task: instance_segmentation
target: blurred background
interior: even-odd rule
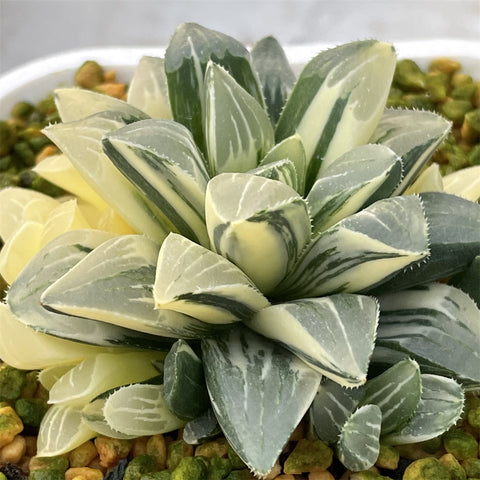
[[[285,45],[312,43],[337,43],[373,37],[389,41],[447,38],[465,40],[480,40],[480,0],[211,0],[0,0],[0,74],[31,60],[63,51],[90,47],[123,46],[157,47],[166,45],[177,24],[186,21],[193,21],[231,35],[245,43],[251,44],[264,36],[272,34]]]

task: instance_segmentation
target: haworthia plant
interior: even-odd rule
[[[84,231],[63,234],[34,256],[12,283],[0,312],[0,323],[10,332],[41,330],[44,337],[34,339],[43,351],[29,362],[14,352],[26,352],[24,342],[0,335],[0,356],[19,362],[23,368],[52,367],[60,355],[68,368],[43,374],[56,400],[39,429],[39,455],[60,455],[96,435],[108,432],[119,438],[168,432],[183,427],[186,442],[200,443],[222,432],[248,468],[261,476],[268,475],[295,428],[308,412],[316,433],[336,450],[338,459],[350,470],[366,470],[376,462],[380,443],[412,443],[439,436],[459,419],[466,389],[478,388],[479,307],[469,296],[477,278],[480,249],[480,205],[443,191],[405,195],[449,130],[450,124],[432,112],[384,110],[395,64],[394,46],[374,40],[354,42],[321,52],[306,65],[294,85],[289,62],[274,38],[261,39],[251,54],[239,41],[192,23],[178,26],[162,59],[142,60],[126,102],[75,89],[57,91],[56,100],[65,121],[45,130],[103,202],[99,207],[113,209],[122,219],[126,234]],[[146,377],[136,378],[119,369],[110,381],[99,380],[88,395],[74,365],[99,365],[113,347],[140,360],[159,353],[145,368]],[[29,216],[37,200],[9,190],[1,195],[11,207],[0,232],[12,238],[42,218]],[[153,120],[153,103],[173,119]],[[65,353],[72,341],[101,345],[74,349]],[[423,193],[427,180],[421,178],[410,191]],[[434,169],[428,172],[437,188],[442,186]],[[68,378],[69,388],[59,395]],[[59,351],[43,353],[47,346]]]

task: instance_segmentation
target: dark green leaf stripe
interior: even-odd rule
[[[330,144],[334,137],[337,127],[343,116],[345,109],[348,104],[351,91],[336,100],[330,113],[327,121],[322,132],[321,136],[308,165],[306,175],[306,182],[305,189],[308,193],[310,190],[318,176],[323,159],[329,148]]]
[[[178,301],[191,302],[195,304],[215,307],[213,308],[223,310],[227,313],[231,314],[238,318],[238,319],[245,320],[249,319],[257,310],[251,308],[246,304],[233,298],[229,297],[226,295],[220,295],[205,293],[189,293],[180,295],[173,300]]]

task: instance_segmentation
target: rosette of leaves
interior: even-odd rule
[[[259,476],[268,474],[296,426],[308,412],[319,438],[334,445],[341,461],[352,470],[364,470],[376,462],[380,441],[398,445],[435,437],[455,423],[463,409],[463,391],[480,384],[480,311],[472,299],[458,287],[437,282],[468,270],[480,252],[480,205],[442,192],[403,195],[450,130],[449,122],[431,112],[384,109],[396,61],[393,46],[376,40],[357,41],[318,53],[296,77],[280,45],[271,37],[260,41],[251,52],[233,38],[194,24],[183,24],[176,29],[163,59],[150,59],[141,69],[151,67],[155,95],[149,100],[161,106],[148,111],[170,111],[168,118],[150,118],[135,105],[79,89],[58,89],[56,100],[63,122],[46,128],[45,132],[67,156],[91,186],[138,234],[106,237],[99,232],[80,231],[62,235],[40,251],[11,285],[7,299],[8,312],[22,323],[48,334],[110,348],[117,346],[166,352],[154,361],[158,377],[151,372],[95,390],[72,403],[69,394],[58,395],[41,429],[41,455],[62,452],[49,447],[49,432],[67,417],[86,427],[83,440],[100,432],[123,438],[165,432],[184,425],[187,440],[200,443],[222,432],[248,467]],[[57,380],[75,391],[76,366]]]

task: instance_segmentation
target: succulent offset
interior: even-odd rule
[[[49,389],[51,406],[42,423],[38,440],[39,456],[60,455],[99,433],[125,439],[183,428],[186,441],[197,444],[222,432],[248,467],[260,476],[268,474],[296,426],[307,415],[320,439],[336,447],[338,458],[350,470],[366,470],[377,461],[380,441],[394,445],[418,442],[438,436],[456,423],[463,409],[464,392],[480,386],[480,313],[479,306],[480,204],[454,195],[422,191],[422,182],[416,179],[451,128],[448,121],[431,112],[384,109],[397,59],[392,45],[373,40],[353,42],[317,54],[296,78],[279,43],[270,37],[260,41],[251,52],[233,38],[193,24],[182,24],[175,32],[163,58],[144,57],[139,65],[126,102],[85,90],[63,88],[55,92],[62,122],[45,128],[46,135],[64,152],[38,171],[78,198],[50,205],[40,194],[4,189],[0,195],[20,212],[21,226],[0,227],[5,246],[0,255],[0,267],[10,286],[5,304],[0,304],[0,326],[8,334],[0,339],[0,359],[23,368],[41,368],[41,380]],[[13,266],[12,253],[25,237],[35,240],[29,256]],[[71,223],[59,229],[53,225],[66,217]],[[31,213],[36,204],[43,205],[40,214]]]

